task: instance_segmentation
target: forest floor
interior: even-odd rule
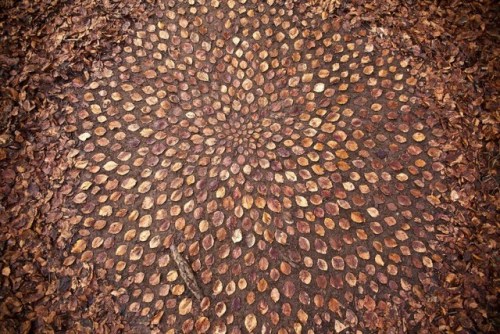
[[[324,12],[319,1],[242,1],[194,0],[184,1],[8,0],[0,2],[0,331],[4,333],[212,332],[317,333],[496,333],[500,330],[499,305],[499,120],[499,5],[495,1],[367,0],[326,1],[332,5]]]

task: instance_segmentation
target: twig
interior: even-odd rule
[[[185,282],[188,288],[198,300],[201,300],[203,297],[201,290],[197,284],[194,274],[190,266],[177,250],[176,246],[173,243],[170,248],[172,255],[174,261],[178,267],[182,278]]]

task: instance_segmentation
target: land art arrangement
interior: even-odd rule
[[[56,1],[1,1],[0,6],[0,299],[0,332],[7,333],[494,333],[499,331],[498,302],[498,217],[499,107],[498,103],[499,7],[494,1],[339,0],[335,1],[248,0]]]

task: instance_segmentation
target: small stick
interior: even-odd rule
[[[190,266],[177,250],[176,246],[173,243],[170,248],[172,255],[174,261],[178,267],[182,278],[185,282],[188,288],[198,300],[201,300],[203,297],[201,290],[197,284],[194,274]]]
[[[288,262],[288,263],[291,267],[296,268],[298,267],[294,260],[291,259],[288,255],[283,252],[280,252],[279,255],[281,258]]]

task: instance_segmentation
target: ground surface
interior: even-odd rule
[[[335,2],[326,13],[316,4],[273,1],[186,1],[102,3],[83,1],[72,4],[3,4],[11,14],[3,20],[5,46],[2,54],[3,100],[3,129],[0,156],[2,167],[2,288],[0,313],[5,332],[107,332],[312,333],[495,332],[498,283],[497,254],[498,250],[497,191],[498,118],[495,69],[497,31],[490,23],[496,14],[490,3],[454,4],[458,11],[437,3],[423,3],[412,9],[409,3]],[[30,24],[24,36],[11,27]]]

